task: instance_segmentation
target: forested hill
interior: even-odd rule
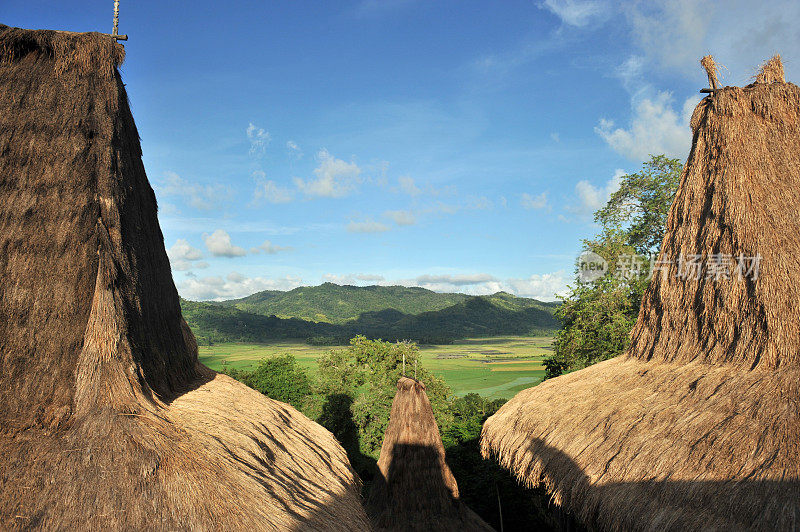
[[[358,334],[389,340],[407,339],[428,343],[445,343],[462,337],[544,333],[555,330],[559,325],[553,314],[558,303],[546,303],[501,292],[487,296],[470,296],[463,294],[442,294],[419,288],[391,287],[364,287],[342,286],[327,283],[316,287],[304,287],[286,292],[261,292],[243,299],[214,303],[195,302],[182,300],[183,314],[201,343],[227,341],[257,342],[280,338],[296,338],[322,342],[343,342]]]
[[[266,316],[272,315],[283,318],[298,318],[306,320],[340,324],[357,319],[364,313],[392,309],[402,313],[414,315],[430,311],[438,311],[469,299],[469,295],[454,293],[439,293],[417,287],[389,286],[356,286],[325,283],[318,286],[302,286],[289,291],[264,291],[239,299],[220,302],[221,305],[232,306],[240,310]]]

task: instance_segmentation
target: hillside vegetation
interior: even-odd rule
[[[554,312],[558,305],[515,296],[501,292],[487,296],[470,296],[463,294],[442,294],[419,288],[369,286],[365,287],[343,286],[326,283],[316,287],[303,287],[286,292],[266,291],[242,299],[213,303],[182,301],[183,314],[201,344],[216,342],[262,342],[275,339],[298,338],[321,344],[346,343],[356,335],[393,340],[407,339],[423,343],[450,343],[453,339],[479,336],[545,334],[552,332],[559,326]]]
[[[430,311],[438,311],[469,299],[469,295],[454,293],[437,293],[420,287],[388,286],[369,286],[365,287],[325,283],[318,286],[302,286],[289,291],[263,291],[243,298],[221,302],[220,305],[231,306],[250,313],[268,316],[272,315],[283,318],[299,318],[305,320],[340,324],[357,319],[364,313],[392,309],[404,314],[414,315]]]

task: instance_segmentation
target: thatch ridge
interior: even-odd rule
[[[359,483],[342,449],[330,433],[289,406],[270,399],[198,363],[195,339],[183,320],[157,217],[156,199],[142,165],[139,139],[117,67],[125,53],[108,35],[24,30],[0,25],[0,458],[0,529],[236,529],[279,530],[320,529],[363,530],[369,527],[359,496]]]
[[[791,529],[800,521],[800,379],[800,217],[800,88],[768,74],[745,88],[727,87],[702,100],[692,116],[693,144],[670,215],[659,258],[661,262],[695,255],[733,257],[731,278],[679,277],[675,261],[667,272],[657,272],[645,295],[627,354],[543,383],[518,394],[484,424],[481,447],[529,485],[544,484],[556,502],[579,516],[589,526],[604,530]],[[738,256],[761,257],[759,276],[735,274]]]
[[[378,471],[366,506],[376,530],[456,531],[469,530],[493,530],[481,518],[460,501],[457,483],[445,460],[445,452],[431,405],[422,382],[402,376],[397,382],[397,392],[393,400],[389,423],[387,427],[378,462]]]
[[[67,70],[91,76],[112,77],[119,66],[123,63],[125,55],[124,47],[108,35],[96,32],[80,33],[50,30],[29,30],[10,27],[0,24],[0,63],[13,63],[29,60],[35,61],[39,56],[46,56],[54,61],[53,67],[57,76]]]

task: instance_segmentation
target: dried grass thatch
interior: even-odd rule
[[[459,500],[457,483],[445,461],[445,453],[435,418],[423,382],[401,376],[397,384],[397,391],[392,404],[390,419],[384,438],[378,463],[379,472],[373,485],[367,506],[376,530],[421,531],[436,531],[493,530],[482,519]]]
[[[497,455],[502,463],[528,484],[544,484],[558,504],[565,506],[594,528],[614,530],[758,529],[785,530],[800,528],[800,215],[800,88],[767,75],[760,76],[770,82],[722,89],[700,103],[692,116],[693,144],[672,209],[659,259],[676,260],[682,255],[761,257],[759,277],[731,278],[679,278],[676,264],[653,279],[645,296],[629,353],[521,392],[485,423],[482,438],[483,453]]]
[[[123,48],[105,35],[15,29],[0,25],[0,527],[4,529],[247,530],[366,529],[370,526],[360,502],[358,481],[342,449],[331,434],[296,411],[199,364],[194,339],[182,318],[156,214],[156,200],[142,165],[139,139],[117,67],[123,58]]]

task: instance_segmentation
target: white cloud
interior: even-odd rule
[[[434,197],[441,196],[452,196],[456,195],[456,188],[451,185],[438,188],[428,183],[418,184],[416,180],[409,176],[402,176],[398,178],[398,186],[391,188],[392,192],[406,194],[413,197],[422,196]]]
[[[505,291],[521,297],[529,297],[544,301],[554,301],[557,299],[556,295],[566,295],[568,291],[567,284],[567,277],[564,271],[545,274],[534,274],[527,278],[513,279],[508,279],[505,283],[508,288]]]
[[[575,185],[575,192],[579,203],[567,207],[567,210],[575,214],[584,215],[590,215],[606,205],[611,195],[620,188],[621,178],[627,173],[621,169],[617,169],[615,173],[603,187],[596,187],[587,180],[582,180]]]
[[[382,283],[383,284],[399,284],[405,286],[417,286],[439,292],[459,292],[474,295],[488,295],[503,291],[521,297],[528,297],[546,301],[553,301],[557,299],[555,295],[563,295],[567,293],[567,277],[564,270],[552,273],[542,274],[535,274],[525,278],[519,278],[499,279],[487,273],[465,274],[455,274],[421,275],[416,278]]]
[[[425,287],[427,286],[444,284],[456,286],[476,285],[498,280],[495,277],[485,273],[478,273],[479,274],[435,275],[422,275],[415,278],[417,285]]]
[[[549,136],[550,136],[551,140],[552,140],[557,143],[560,143],[560,134],[557,132],[551,132]]]
[[[340,275],[327,273],[322,276],[322,280],[325,282],[329,282],[341,285],[356,285],[366,283],[378,283],[386,280],[382,275],[367,274],[360,273],[358,274],[348,274]]]
[[[543,192],[535,196],[528,193],[523,193],[521,196],[521,203],[524,209],[532,209],[537,210],[542,209],[548,206],[547,201],[547,192]]]
[[[272,244],[270,240],[265,240],[261,245],[257,247],[251,248],[251,253],[256,254],[263,252],[267,254],[275,254],[281,251],[287,251],[293,248],[289,246],[279,246]]]
[[[204,234],[203,237],[206,247],[213,256],[233,258],[246,255],[247,251],[243,248],[232,244],[230,235],[222,229],[218,229],[211,234]]]
[[[240,298],[264,290],[290,290],[301,285],[303,279],[289,276],[283,278],[271,279],[261,277],[249,278],[236,272],[231,272],[225,277],[218,276],[199,278],[191,277],[177,284],[178,290],[182,297],[192,300],[222,300]]]
[[[595,130],[615,151],[632,160],[643,161],[651,155],[664,154],[681,159],[687,157],[691,139],[691,132],[689,126],[692,110],[700,100],[699,96],[693,96],[685,100],[680,111],[673,109],[671,93],[659,92],[654,98],[633,98],[633,116],[628,128],[616,128],[613,120],[602,118]]]
[[[202,262],[203,256],[200,250],[190,245],[186,239],[178,239],[172,247],[167,250],[167,254],[171,264],[172,269],[176,271],[188,271],[194,268],[205,268],[209,266],[206,262]]]
[[[644,88],[649,88],[649,84],[644,81],[643,76],[646,61],[644,57],[637,55],[631,55],[620,65],[614,71],[615,76],[621,80],[626,90],[633,94],[641,93]]]
[[[252,201],[250,205],[253,206],[260,205],[265,201],[274,204],[288,203],[294,198],[291,190],[285,187],[280,186],[274,180],[267,180],[265,172],[259,170],[255,170],[252,175],[256,183]]]
[[[387,211],[383,214],[394,221],[394,223],[400,226],[408,226],[416,224],[417,220],[415,213],[411,211],[405,210],[396,210],[392,211]]]
[[[265,130],[255,125],[251,122],[246,130],[247,137],[250,142],[250,147],[249,154],[257,158],[263,156],[267,145],[270,142],[271,138],[270,134]]]
[[[608,6],[605,2],[597,0],[546,0],[539,6],[549,11],[557,16],[566,24],[571,26],[582,27],[587,25],[594,20],[602,20],[606,15],[608,11]]]
[[[408,176],[402,176],[398,178],[400,190],[404,193],[413,196],[419,195],[422,191],[415,183],[414,179]]]
[[[334,158],[327,150],[323,149],[318,152],[317,157],[320,163],[314,171],[316,178],[305,180],[295,177],[294,181],[298,189],[308,196],[328,197],[335,198],[346,196],[351,192],[362,182],[361,175],[361,170],[357,164]]]
[[[210,184],[204,185],[196,183],[191,183],[184,179],[174,172],[169,171],[165,173],[165,181],[157,187],[157,191],[164,196],[173,196],[182,198],[193,207],[200,210],[211,210],[219,207],[232,199],[233,193],[230,188],[219,184]]]
[[[702,56],[712,52],[716,60],[728,67],[730,74],[735,78],[729,84],[742,84],[755,74],[759,64],[777,52],[786,54],[788,68],[793,68],[800,45],[800,36],[795,23],[800,19],[800,3],[795,0],[777,0],[755,4],[750,0],[655,0],[657,1],[629,3],[623,10],[631,26],[634,41],[658,69],[682,73],[701,83],[706,79],[698,63]]]
[[[376,233],[388,231],[389,227],[383,224],[368,218],[362,221],[350,221],[347,227],[347,231],[353,233]]]

